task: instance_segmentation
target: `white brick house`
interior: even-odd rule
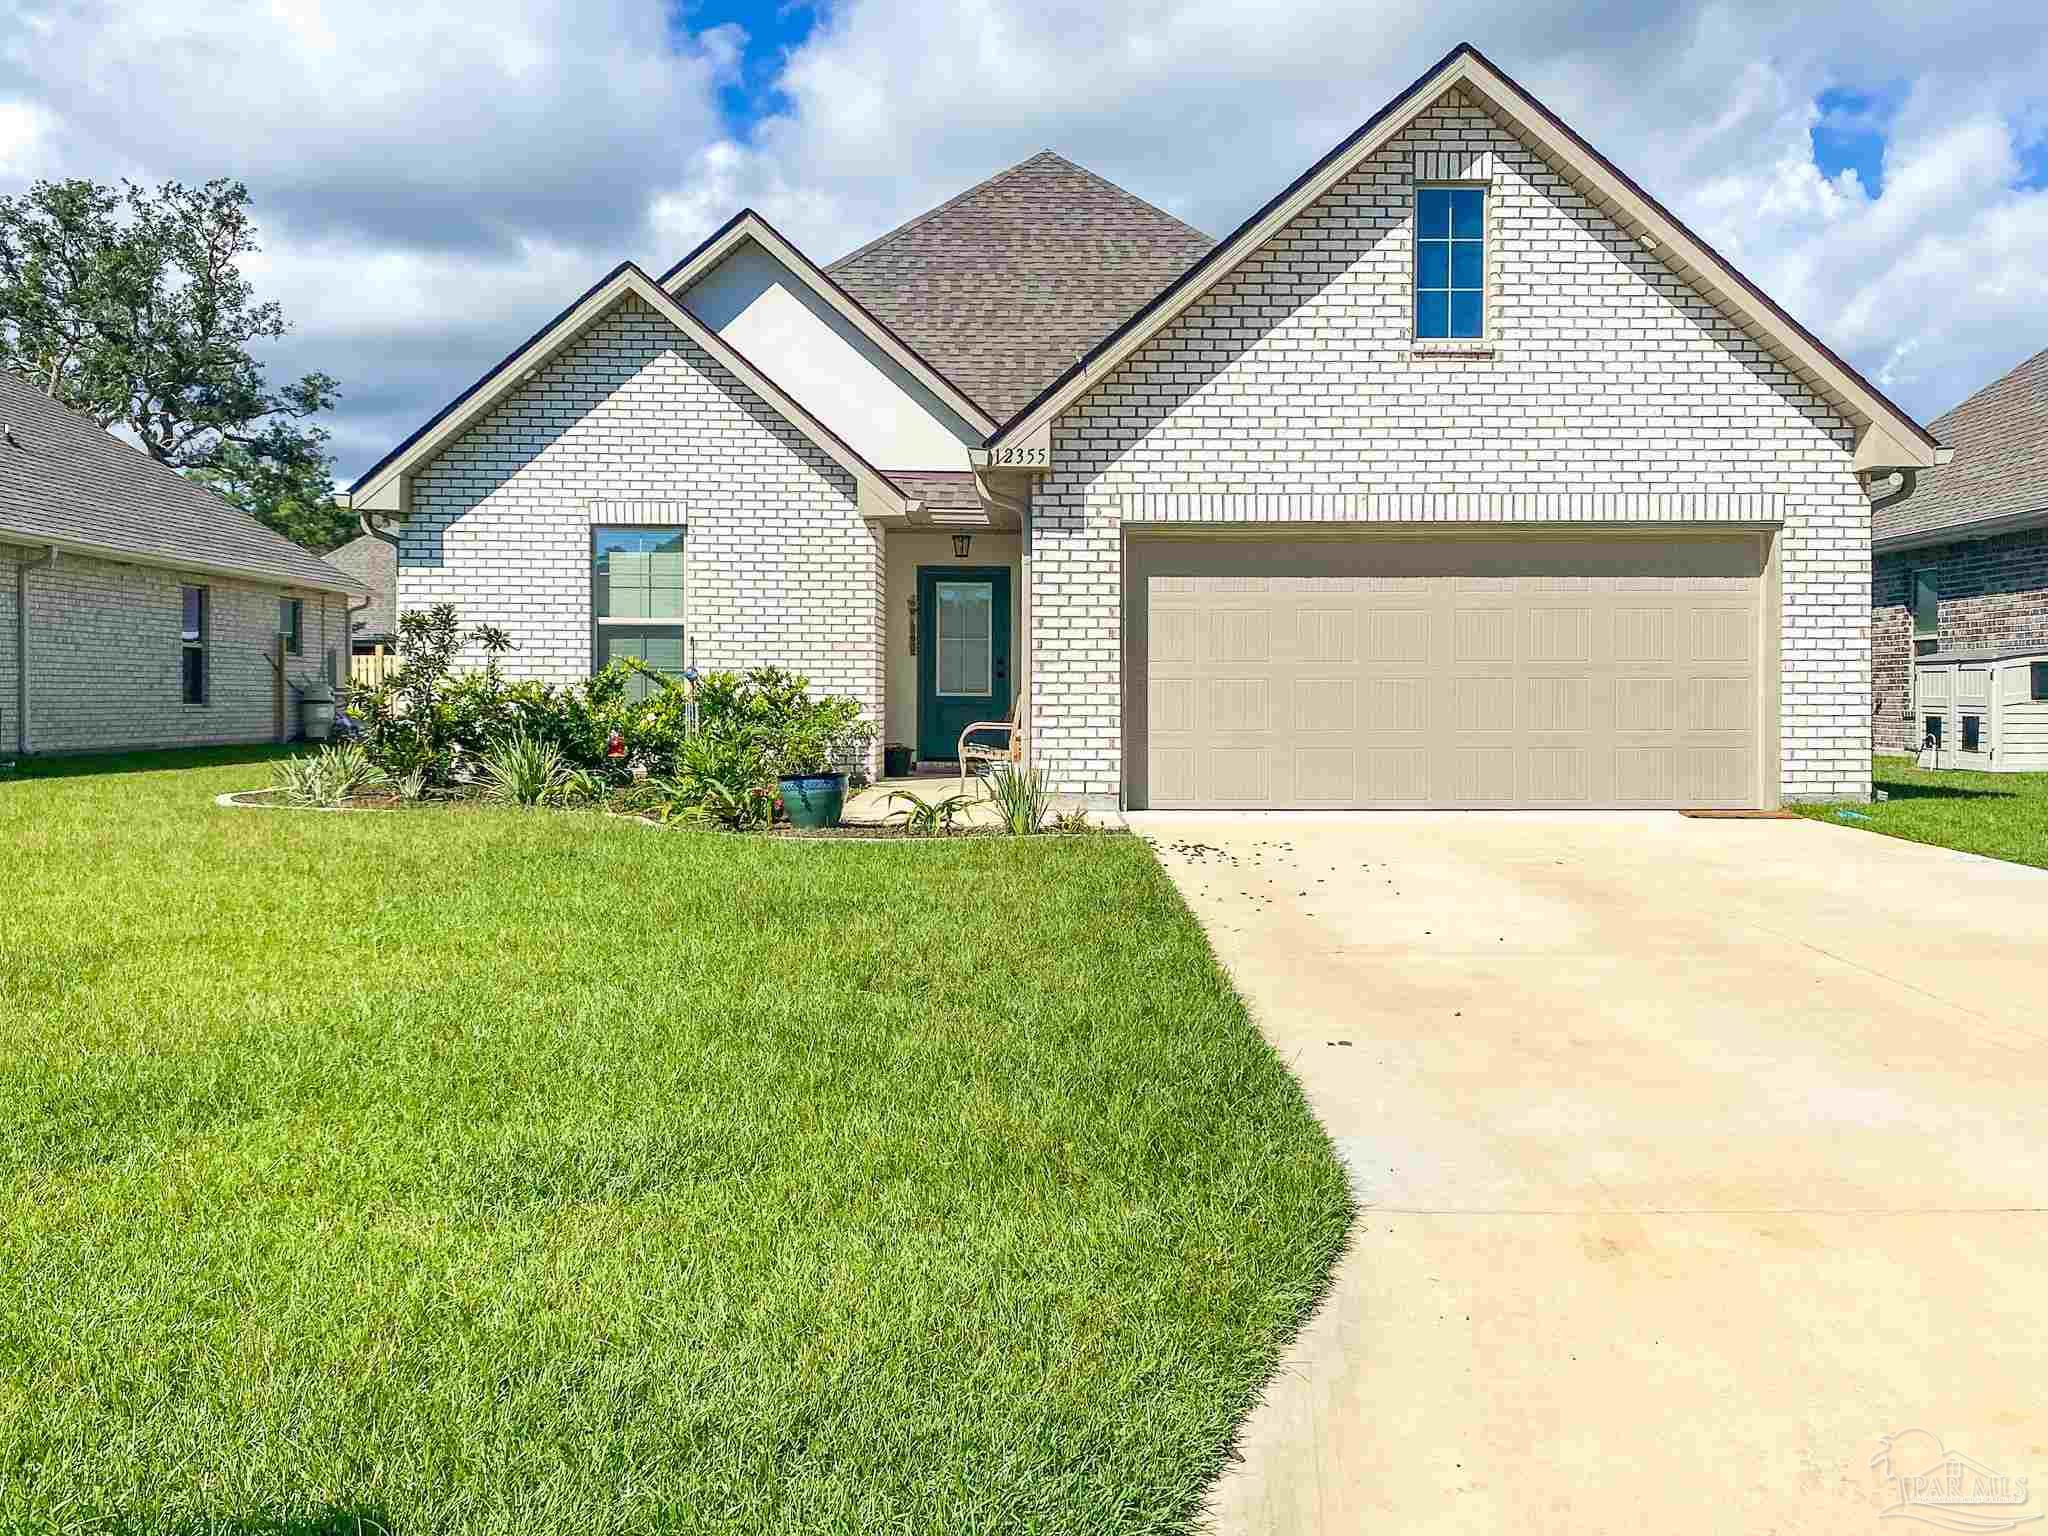
[[[959,724],[1024,709],[1030,755],[1061,790],[1127,806],[1775,805],[1781,798],[1860,796],[1869,790],[1869,506],[1879,482],[1938,462],[1934,440],[1482,56],[1461,47],[1220,243],[1048,153],[1032,158],[823,270],[746,212],[658,280],[622,266],[357,483],[356,507],[400,536],[400,607],[444,599],[515,634],[515,669],[578,678],[619,649],[705,668],[781,663],[860,700],[921,759],[952,758]]]
[[[284,740],[298,732],[298,695],[309,682],[336,682],[347,664],[350,609],[365,600],[353,579],[9,373],[0,373],[0,585],[10,611],[0,623],[0,756]]]

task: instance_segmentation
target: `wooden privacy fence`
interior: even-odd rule
[[[374,687],[382,684],[401,664],[396,654],[381,651],[373,654],[357,654],[350,657],[350,679],[352,683],[366,687]]]

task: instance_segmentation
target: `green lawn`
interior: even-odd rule
[[[1169,1531],[1188,1528],[1238,1420],[1322,1286],[1350,1218],[1343,1174],[1296,1085],[1247,1020],[1191,919],[1138,839],[1102,837],[921,845],[755,841],[582,816],[490,811],[331,815],[215,808],[214,793],[265,782],[258,752],[56,764],[0,782],[0,1530],[199,1534],[351,1531],[358,1515],[398,1533]]]
[[[1892,836],[2048,868],[2048,773],[2019,774],[1918,770],[1910,757],[1879,757],[1873,763],[1874,788],[1888,796],[1882,803],[1844,807],[1814,805],[1793,807],[1805,815]]]

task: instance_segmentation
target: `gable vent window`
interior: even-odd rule
[[[1485,189],[1466,186],[1422,186],[1416,192],[1414,331],[1416,340],[1483,340],[1485,336]]]
[[[628,656],[659,672],[680,678],[685,666],[684,626],[685,610],[684,530],[680,527],[593,526],[592,609],[594,625],[593,659],[595,671]],[[638,673],[628,682],[628,697],[643,698],[657,685]]]

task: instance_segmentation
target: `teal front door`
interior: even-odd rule
[[[1010,570],[1005,567],[925,566],[918,570],[918,756],[925,760],[957,760],[961,730],[976,722],[1008,720],[1012,701],[1010,673],[1011,603]],[[1002,744],[1006,738],[993,733],[978,739],[985,744]]]

